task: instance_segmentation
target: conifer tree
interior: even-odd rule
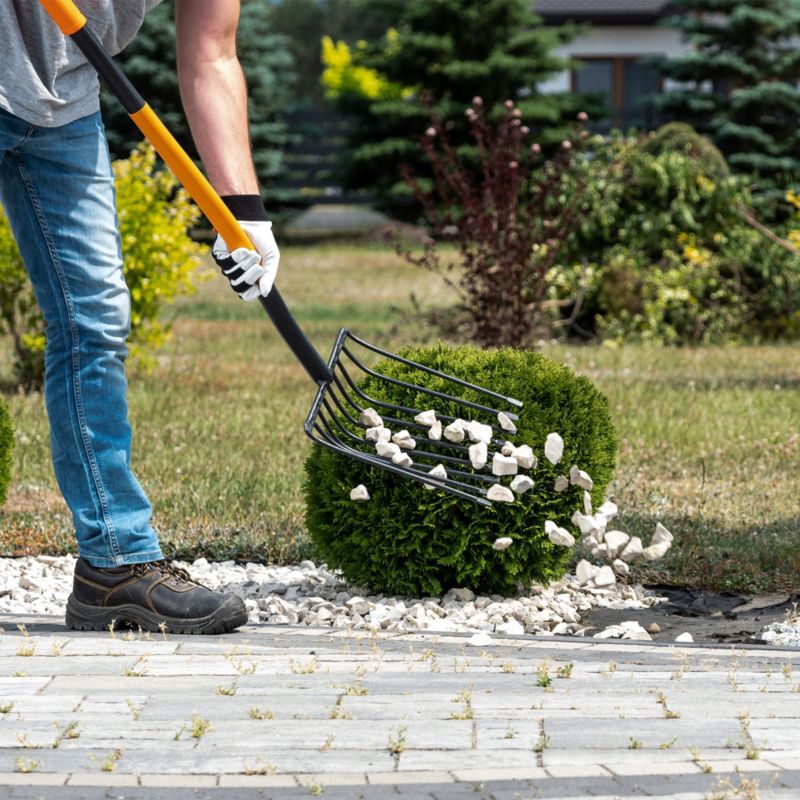
[[[269,181],[282,171],[282,151],[292,137],[280,115],[289,99],[293,81],[293,64],[285,38],[269,30],[269,6],[261,0],[243,0],[238,35],[238,51],[248,86],[251,136],[254,160],[259,177],[266,185],[265,194],[269,198]],[[151,104],[170,130],[193,157],[197,158],[182,107],[177,77],[174,14],[172,4],[163,3],[148,14],[138,35],[117,60],[134,85]],[[126,157],[141,137],[119,104],[104,91],[104,116],[110,148],[114,157]]]
[[[400,163],[408,163],[420,179],[430,170],[422,157],[419,139],[429,123],[430,114],[425,97],[430,98],[434,112],[448,123],[452,141],[457,145],[468,141],[465,111],[475,96],[482,97],[490,117],[507,99],[515,102],[530,129],[542,131],[544,142],[564,139],[566,121],[585,108],[584,98],[566,94],[539,94],[537,86],[567,65],[551,51],[574,36],[576,27],[545,28],[527,0],[376,0],[370,5],[398,22],[383,38],[353,52],[354,64],[374,70],[390,90],[376,97],[341,95],[335,100],[339,108],[352,114],[356,122],[342,170],[347,188],[367,188],[375,193],[378,205],[400,216],[413,215],[416,207],[409,199],[409,190],[400,177]]]
[[[680,13],[668,21],[681,32],[692,49],[661,64],[665,76],[684,85],[658,96],[656,103],[668,114],[689,123],[710,137],[725,155],[734,171],[755,176],[756,191],[782,195],[786,185],[800,177],[800,51],[796,44],[800,33],[800,0],[683,0]]]

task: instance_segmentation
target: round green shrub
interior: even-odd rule
[[[305,464],[306,524],[319,558],[341,571],[350,583],[386,593],[433,597],[452,587],[468,587],[478,592],[510,594],[533,581],[546,583],[563,575],[572,551],[552,544],[544,533],[545,519],[572,530],[570,519],[576,509],[582,509],[583,491],[572,486],[561,494],[553,490],[554,479],[576,463],[594,479],[593,502],[599,505],[615,468],[616,438],[605,397],[584,377],[538,353],[508,349],[487,351],[469,347],[452,348],[441,345],[408,349],[401,353],[409,359],[518,399],[524,402],[513,443],[531,445],[539,465],[529,472],[535,487],[511,504],[497,503],[487,508],[438,490],[429,491],[420,483],[340,455],[315,444]],[[463,408],[366,376],[359,384],[370,397],[422,410],[432,407],[441,415],[464,416]],[[376,368],[385,374],[453,394],[453,384],[387,359]],[[558,432],[564,440],[564,459],[555,467],[543,456],[543,445],[548,432]],[[371,500],[362,503],[349,500],[350,490],[361,482],[367,486]],[[510,536],[515,542],[505,551],[492,550],[493,541],[499,536]],[[464,389],[458,396],[484,402],[481,396]],[[482,422],[497,422],[479,414]]]
[[[11,468],[13,444],[14,443],[12,426],[8,410],[4,400],[0,397],[0,508],[5,503],[7,490],[11,476]]]
[[[722,153],[711,140],[697,132],[692,126],[682,122],[671,122],[645,136],[641,141],[639,147],[643,153],[658,156],[666,152],[678,152],[690,157],[702,173],[713,179],[719,180],[730,176],[730,169]]]

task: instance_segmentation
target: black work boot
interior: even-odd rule
[[[66,627],[79,630],[107,630],[109,626],[122,627],[127,625],[149,631],[161,631],[180,634],[219,634],[231,631],[247,622],[248,616],[244,602],[237,596],[213,591],[193,581],[185,570],[175,567],[163,560],[114,568],[96,568],[80,557],[75,566],[73,590],[68,599],[66,614]]]

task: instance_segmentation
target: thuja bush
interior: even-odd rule
[[[199,219],[200,213],[170,171],[157,169],[155,150],[145,143],[136,148],[128,158],[114,162],[118,210],[126,280],[131,296],[131,335],[129,339],[132,356],[146,366],[152,362],[152,352],[167,340],[170,326],[160,315],[165,305],[193,291],[200,276],[196,273],[205,247],[191,240],[187,232]],[[5,216],[0,211],[0,333],[10,337],[14,351],[14,376],[18,384],[26,389],[42,388],[44,370],[45,323],[37,306],[18,250]]]
[[[507,349],[488,351],[466,346],[457,349],[439,345],[405,350],[403,356],[521,400],[523,404],[514,443],[531,445],[539,463],[530,473],[535,486],[512,504],[497,503],[487,508],[438,490],[428,490],[420,483],[340,455],[315,444],[305,464],[306,524],[319,558],[343,572],[349,582],[381,592],[434,597],[449,588],[465,586],[479,592],[508,594],[534,581],[547,582],[563,575],[572,551],[552,544],[543,531],[547,518],[568,529],[575,510],[582,507],[582,490],[572,486],[562,493],[553,492],[554,479],[576,463],[594,479],[593,502],[598,505],[615,468],[616,438],[605,398],[588,379],[536,352]],[[360,385],[372,398],[422,410],[432,407],[430,396],[367,376]],[[376,369],[384,374],[434,389],[452,392],[452,384],[392,361],[382,361]],[[543,457],[543,445],[548,433],[559,432],[565,443],[563,460],[555,467]],[[350,501],[350,489],[363,483],[371,495],[367,502]],[[496,537],[511,536],[514,544],[503,552],[491,548]],[[440,414],[463,415],[463,409],[452,404],[433,405]],[[466,389],[459,395],[477,402],[486,398]]]
[[[562,203],[561,188],[574,154],[583,139],[582,123],[587,117],[581,113],[574,137],[565,141],[552,158],[544,159],[540,145],[530,141],[530,129],[522,123],[521,113],[509,99],[498,119],[487,119],[481,98],[477,97],[466,111],[472,145],[458,148],[451,144],[448,124],[431,111],[431,124],[420,142],[432,169],[432,180],[417,178],[410,167],[403,167],[404,177],[421,205],[433,236],[419,255],[401,247],[397,249],[411,263],[448,277],[455,267],[461,276],[451,283],[460,291],[463,308],[471,316],[474,340],[482,346],[524,346],[530,344],[541,320],[542,304],[548,292],[548,273],[558,260],[577,223],[574,204]],[[459,258],[454,264],[441,255],[438,243],[456,244]]]
[[[5,503],[7,490],[11,476],[11,461],[13,445],[13,431],[7,407],[4,400],[0,397],[0,508]]]

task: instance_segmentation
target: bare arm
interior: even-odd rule
[[[236,53],[236,36],[241,0],[176,0],[176,20],[178,75],[182,100],[196,146],[210,181],[220,195],[258,194],[259,188],[250,150],[246,84]]]

